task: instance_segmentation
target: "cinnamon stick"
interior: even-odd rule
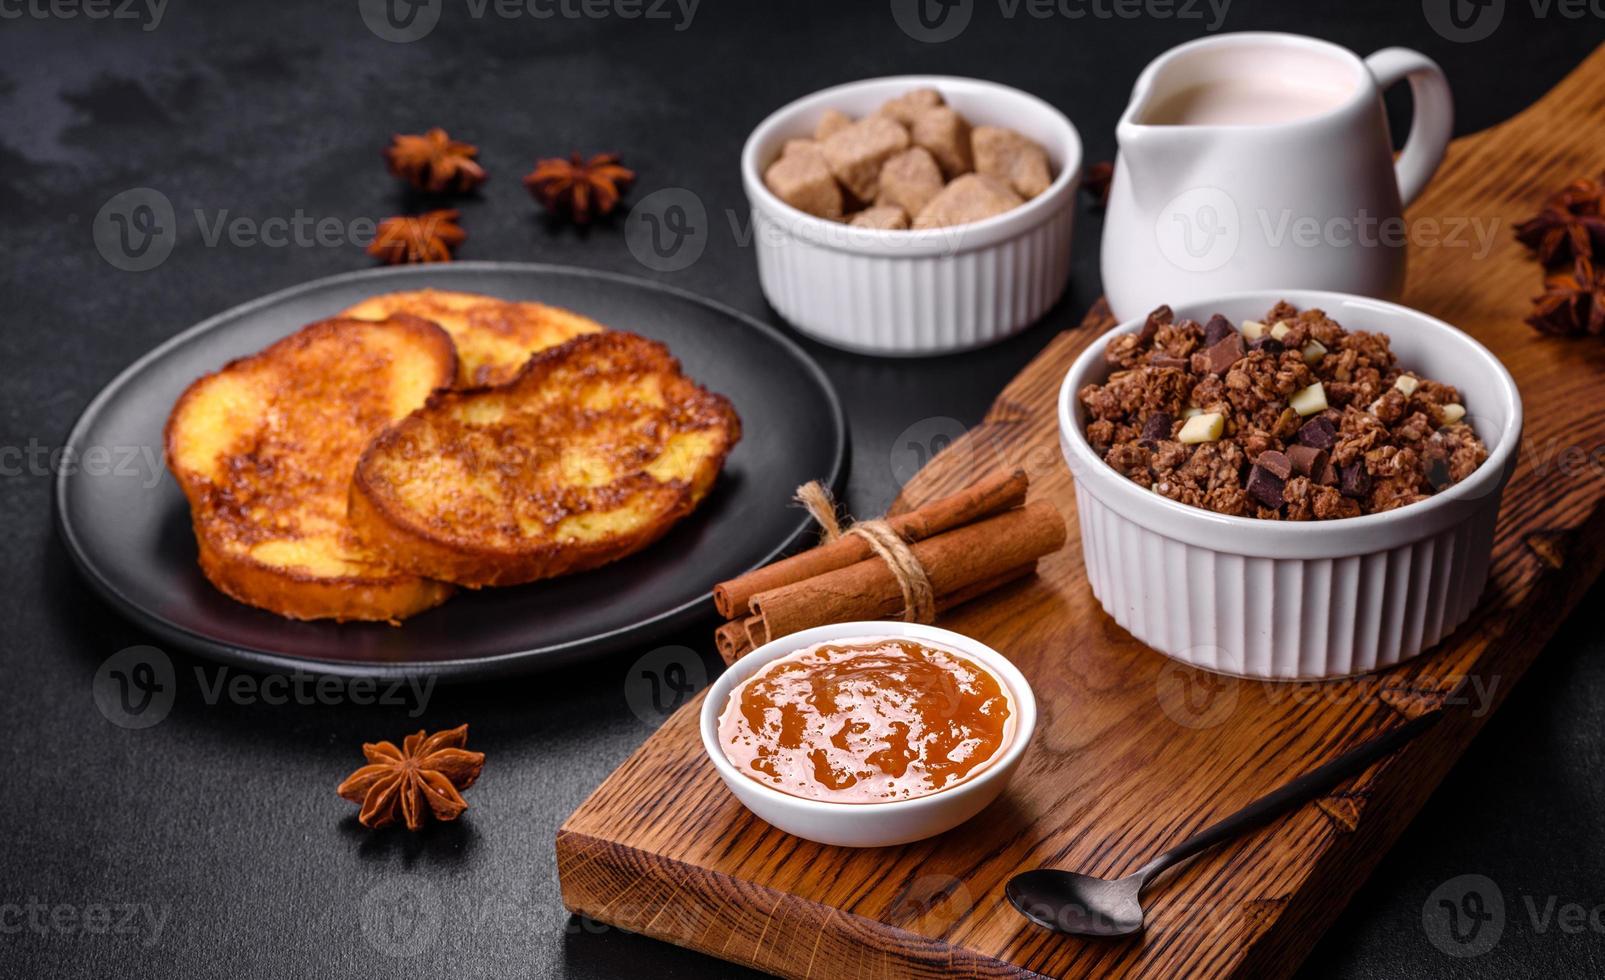
[[[962,491],[886,519],[894,531],[907,540],[919,541],[1021,505],[1025,499],[1029,480],[1022,469],[990,473]],[[859,536],[849,535],[715,586],[713,599],[720,615],[730,620],[749,614],[752,596],[818,577],[874,557],[872,547]]]
[[[914,555],[925,570],[936,596],[946,595],[987,580],[1059,549],[1067,539],[1063,518],[1051,504],[1039,502],[951,530],[911,545]],[[748,606],[762,618],[763,636],[771,639],[821,624],[881,617],[902,607],[902,590],[889,566],[877,556],[856,564],[752,596]]]
[[[715,646],[727,666],[755,648],[752,644],[748,635],[746,619],[726,622],[715,631]]]
[[[943,613],[1011,582],[1035,574],[1038,562],[1032,561],[1016,567],[990,579],[978,582],[936,600],[936,611]],[[725,624],[716,631],[716,645],[722,658],[728,666],[757,648],[749,639],[747,623],[762,619],[755,616],[745,620],[737,620]],[[896,618],[903,610],[894,609],[876,618]]]

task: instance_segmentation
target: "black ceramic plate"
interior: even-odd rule
[[[806,516],[789,502],[798,484],[814,478],[840,485],[847,437],[840,403],[819,367],[797,346],[762,323],[695,296],[654,283],[592,271],[511,263],[457,263],[441,266],[372,270],[329,278],[264,297],[201,323],[148,353],[109,384],[87,407],[66,443],[76,466],[63,466],[56,487],[57,519],[66,546],[89,581],[115,605],[168,642],[220,659],[260,667],[351,674],[491,675],[555,664],[652,639],[709,610],[712,585],[772,559],[805,532]],[[173,478],[161,468],[161,430],[176,398],[193,379],[373,294],[427,287],[554,303],[668,344],[691,377],[734,401],[745,431],[712,495],[664,538],[636,556],[585,574],[512,588],[467,591],[398,625],[291,621],[235,602],[212,588],[199,571],[187,505]]]

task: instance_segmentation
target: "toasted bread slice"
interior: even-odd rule
[[[347,309],[341,316],[377,320],[402,312],[436,322],[450,334],[456,346],[459,362],[458,386],[466,387],[500,384],[513,380],[533,353],[562,343],[578,335],[605,330],[601,324],[571,311],[539,303],[510,301],[484,295],[428,289],[381,294]]]
[[[740,421],[728,400],[693,383],[663,345],[627,332],[587,334],[535,355],[516,379],[503,386],[435,393],[426,407],[386,430],[364,451],[352,483],[351,518],[356,531],[387,561],[419,574],[468,586],[509,585],[589,569],[634,553],[657,539],[705,498],[740,434]]]
[[[167,460],[189,502],[203,572],[223,592],[240,601],[295,619],[398,620],[444,601],[452,587],[398,569],[381,560],[352,534],[347,519],[349,484],[357,459],[374,433],[423,404],[434,389],[449,385],[457,374],[451,338],[435,324],[415,317],[399,316],[376,322],[338,318],[315,323],[254,354],[193,382],[176,403],[164,430]]]

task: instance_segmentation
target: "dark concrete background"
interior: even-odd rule
[[[1062,106],[1081,128],[1091,162],[1113,155],[1113,124],[1139,68],[1167,47],[1210,30],[1279,29],[1317,34],[1365,52],[1397,43],[1419,48],[1443,63],[1457,92],[1459,133],[1485,128],[1535,100],[1605,37],[1599,13],[1511,0],[1491,36],[1474,41],[1434,31],[1439,0],[1308,3],[1235,0],[1220,23],[1157,15],[1167,7],[1073,2],[1039,20],[1009,0],[973,2],[970,24],[955,40],[929,44],[900,31],[888,0],[846,3],[704,0],[687,19],[504,15],[473,0],[445,0],[437,27],[417,43],[390,44],[366,28],[357,2],[231,4],[173,0],[156,20],[143,5],[94,20],[59,1],[0,1],[0,364],[0,447],[55,446],[96,390],[138,354],[199,319],[272,290],[371,263],[351,240],[283,246],[208,240],[218,218],[371,220],[408,208],[377,158],[390,133],[440,125],[479,144],[494,179],[462,208],[470,238],[460,257],[565,263],[660,278],[778,323],[761,298],[749,249],[735,159],[746,132],[781,102],[841,80],[913,70],[973,75],[1018,85]],[[5,790],[0,796],[0,973],[9,976],[705,976],[737,972],[720,961],[569,918],[558,901],[551,840],[559,823],[651,730],[624,697],[638,650],[577,669],[491,686],[440,688],[398,707],[251,703],[213,688],[237,675],[172,651],[177,699],[162,723],[137,731],[111,725],[91,697],[96,669],[114,652],[149,639],[110,612],[76,577],[51,529],[47,466],[16,466],[13,453],[0,481],[0,648]],[[1605,904],[1605,856],[1601,852],[1605,592],[1596,589],[1307,962],[1309,977],[1589,976],[1605,973],[1602,910],[1577,932],[1567,907]],[[1082,212],[1072,292],[1043,324],[992,350],[926,361],[879,361],[808,346],[836,382],[851,418],[854,452],[847,504],[857,514],[877,513],[897,492],[898,446],[935,440],[976,422],[1000,386],[1097,297],[1098,215]],[[541,220],[517,181],[536,155],[613,149],[642,174],[631,201],[667,187],[690,190],[712,216],[700,260],[663,274],[635,261],[617,221],[583,233]],[[462,721],[491,759],[464,821],[417,836],[363,831],[331,789],[356,763],[359,742]],[[176,247],[152,271],[126,272],[101,257],[90,228],[112,196],[139,186],[162,191],[179,215]],[[1501,940],[1480,957],[1451,957],[1432,943],[1421,914],[1465,875],[1484,875],[1505,901]],[[663,643],[691,645],[713,670],[706,626]],[[381,917],[417,901],[417,927]],[[1547,185],[1578,175],[1532,175]]]

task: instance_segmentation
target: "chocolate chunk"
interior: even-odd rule
[[[1329,454],[1326,450],[1306,445],[1295,445],[1288,448],[1287,455],[1294,470],[1298,473],[1316,480],[1326,467]]]
[[[1166,368],[1182,370],[1186,370],[1188,366],[1188,361],[1182,358],[1164,354],[1157,351],[1150,355],[1150,364],[1157,368]]]
[[[1301,444],[1321,449],[1331,449],[1337,442],[1337,430],[1330,420],[1322,416],[1317,416],[1302,426],[1298,432],[1298,440]]]
[[[1169,439],[1175,421],[1174,416],[1167,412],[1161,411],[1150,416],[1143,425],[1140,441],[1150,449],[1160,441]]]
[[[1235,332],[1229,320],[1219,314],[1214,314],[1204,327],[1204,343],[1205,347],[1212,346]]]
[[[1248,348],[1254,351],[1263,351],[1269,354],[1278,356],[1286,349],[1282,341],[1268,335],[1264,335],[1250,342]]]
[[[1338,469],[1334,463],[1327,459],[1314,478],[1315,482],[1321,485],[1330,487],[1338,484],[1339,480]]]
[[[1449,466],[1449,459],[1442,445],[1435,440],[1428,446],[1425,456],[1425,477],[1432,486],[1435,492],[1443,490],[1454,482]]]
[[[1372,487],[1372,479],[1363,462],[1357,462],[1350,465],[1339,468],[1340,482],[1340,493],[1344,496],[1352,498],[1363,498],[1370,494]]]
[[[1264,467],[1256,464],[1251,470],[1245,489],[1248,494],[1264,506],[1270,508],[1278,508],[1284,503],[1283,496],[1284,481]]]
[[[1168,305],[1161,305],[1151,312],[1146,319],[1138,337],[1140,345],[1145,345],[1151,342],[1157,333],[1159,326],[1171,323],[1173,318],[1173,312]]]
[[[1293,474],[1293,467],[1288,456],[1280,452],[1272,450],[1267,450],[1259,455],[1255,461],[1255,466],[1268,471],[1282,481],[1286,480]]]
[[[1238,360],[1244,356],[1245,350],[1241,335],[1234,332],[1206,349],[1204,353],[1208,372],[1217,375],[1224,374]]]

